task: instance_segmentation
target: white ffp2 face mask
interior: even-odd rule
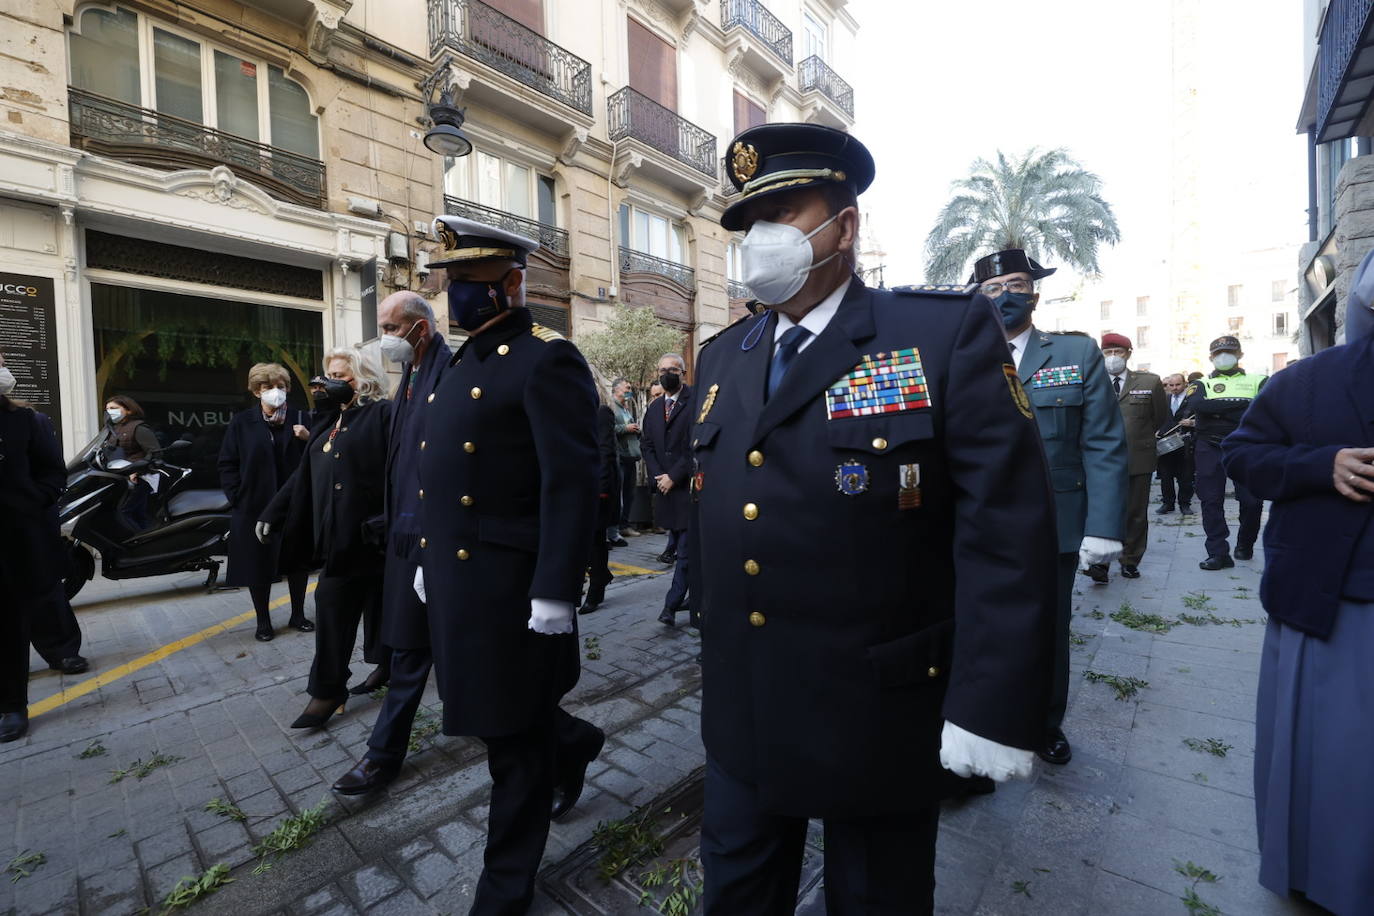
[[[0,395],[8,396],[14,390],[17,385],[17,381],[14,375],[8,368],[0,367]]]
[[[1126,362],[1125,357],[1115,355],[1105,357],[1104,358],[1105,367],[1109,374],[1114,375],[1119,375],[1126,369]]]
[[[1212,357],[1211,361],[1215,368],[1220,371],[1227,371],[1235,367],[1238,363],[1238,359],[1234,354],[1228,353],[1219,353]]]
[[[262,392],[261,397],[261,401],[269,407],[275,410],[284,405],[287,399],[287,394],[285,390],[280,388],[271,388]]]
[[[838,251],[817,263],[813,263],[813,253],[809,240],[838,219],[838,212],[806,235],[795,226],[759,220],[752,225],[741,246],[744,283],[758,300],[765,305],[775,305],[788,301],[801,290],[808,274],[838,256]]]

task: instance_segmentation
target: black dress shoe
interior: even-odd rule
[[[1084,573],[1097,584],[1107,584],[1109,581],[1109,567],[1105,564],[1091,564]]]
[[[665,607],[658,616],[658,621],[663,624],[671,628],[675,627],[675,613]]]
[[[294,729],[317,729],[323,727],[333,715],[344,712],[347,694],[340,698],[321,700],[317,698],[312,698],[305,711],[294,720],[290,727]],[[311,706],[324,710],[322,712],[311,712]]]
[[[665,551],[657,557],[658,562],[671,565],[675,563],[677,559],[677,554],[674,552]]]
[[[1194,511],[1190,505],[1183,505],[1180,509],[1181,515],[1193,515]]]
[[[597,757],[605,744],[605,734],[599,730],[594,746],[588,746],[588,755],[579,761],[570,769],[566,771],[564,777],[555,788],[551,815],[551,819],[556,820],[570,812],[580,798],[584,788],[587,768]]]
[[[1155,514],[1162,515],[1171,513],[1175,511],[1174,506],[1161,506],[1155,510]]]
[[[1247,561],[1253,559],[1254,554],[1253,547],[1244,547],[1238,546],[1234,552],[1234,559]]]
[[[1230,555],[1220,555],[1218,556],[1210,556],[1199,564],[1199,569],[1210,571],[1214,571],[1229,568],[1233,568],[1235,564]]]
[[[0,713],[0,743],[16,741],[27,733],[29,723],[27,711]]]
[[[1121,569],[1121,573],[1124,578],[1133,579],[1140,578],[1141,574],[1136,565],[1122,564]]]
[[[1059,765],[1067,764],[1072,759],[1072,752],[1071,747],[1061,728],[1054,728],[1048,734],[1044,748],[1037,752],[1040,758],[1049,763]]]
[[[977,776],[961,777],[951,771],[942,769],[940,781],[940,793],[942,798],[951,799],[960,799],[975,796],[993,794],[996,789],[996,784],[991,778],[984,776]]]
[[[599,609],[602,600],[595,599],[590,596],[584,600],[582,604],[577,610],[577,614],[584,615],[592,613]]]
[[[291,618],[288,622],[288,626],[300,632],[313,632],[316,628],[314,623],[303,616],[296,618]]]
[[[333,784],[332,788],[334,792],[347,796],[363,795],[384,787],[395,779],[400,774],[400,764],[386,764],[365,757],[355,767]]]
[[[49,666],[52,670],[56,670],[66,674],[77,674],[86,672],[89,668],[89,661],[79,654],[73,656],[65,657],[60,660],[59,664]]]
[[[272,641],[275,636],[275,632],[269,624],[268,626],[259,626],[255,633],[255,639],[263,642]]]
[[[628,541],[623,537],[617,537],[617,538],[608,540],[608,547],[614,548],[619,547],[628,546]]]

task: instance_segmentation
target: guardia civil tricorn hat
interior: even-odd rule
[[[843,131],[815,124],[799,123],[770,123],[749,128],[735,137],[726,151],[726,170],[730,181],[741,194],[723,213],[720,224],[727,230],[745,229],[743,217],[747,205],[759,197],[816,186],[847,184],[857,195],[866,190],[876,174],[872,156],[862,143]]]
[[[430,268],[460,262],[496,258],[514,260],[524,267],[528,254],[539,249],[540,242],[495,226],[458,216],[440,215],[435,218],[433,228],[441,246],[429,263]]]
[[[987,256],[976,261],[969,282],[980,284],[993,277],[1022,272],[1029,274],[1035,280],[1054,274],[1058,268],[1045,268],[1033,259],[1028,257],[1023,249],[1013,248],[1003,250]]]

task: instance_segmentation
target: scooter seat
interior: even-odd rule
[[[184,491],[173,497],[167,505],[168,514],[175,517],[204,512],[227,512],[230,508],[229,503],[222,490],[204,489]]]

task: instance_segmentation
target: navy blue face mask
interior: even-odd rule
[[[450,280],[448,290],[449,317],[465,330],[472,332],[509,307],[509,302],[503,289],[504,277],[495,282]]]
[[[1034,309],[1037,301],[1036,295],[1032,293],[1017,293],[1005,291],[992,301],[999,311],[1005,328],[1009,330],[1021,327],[1026,323]]]

